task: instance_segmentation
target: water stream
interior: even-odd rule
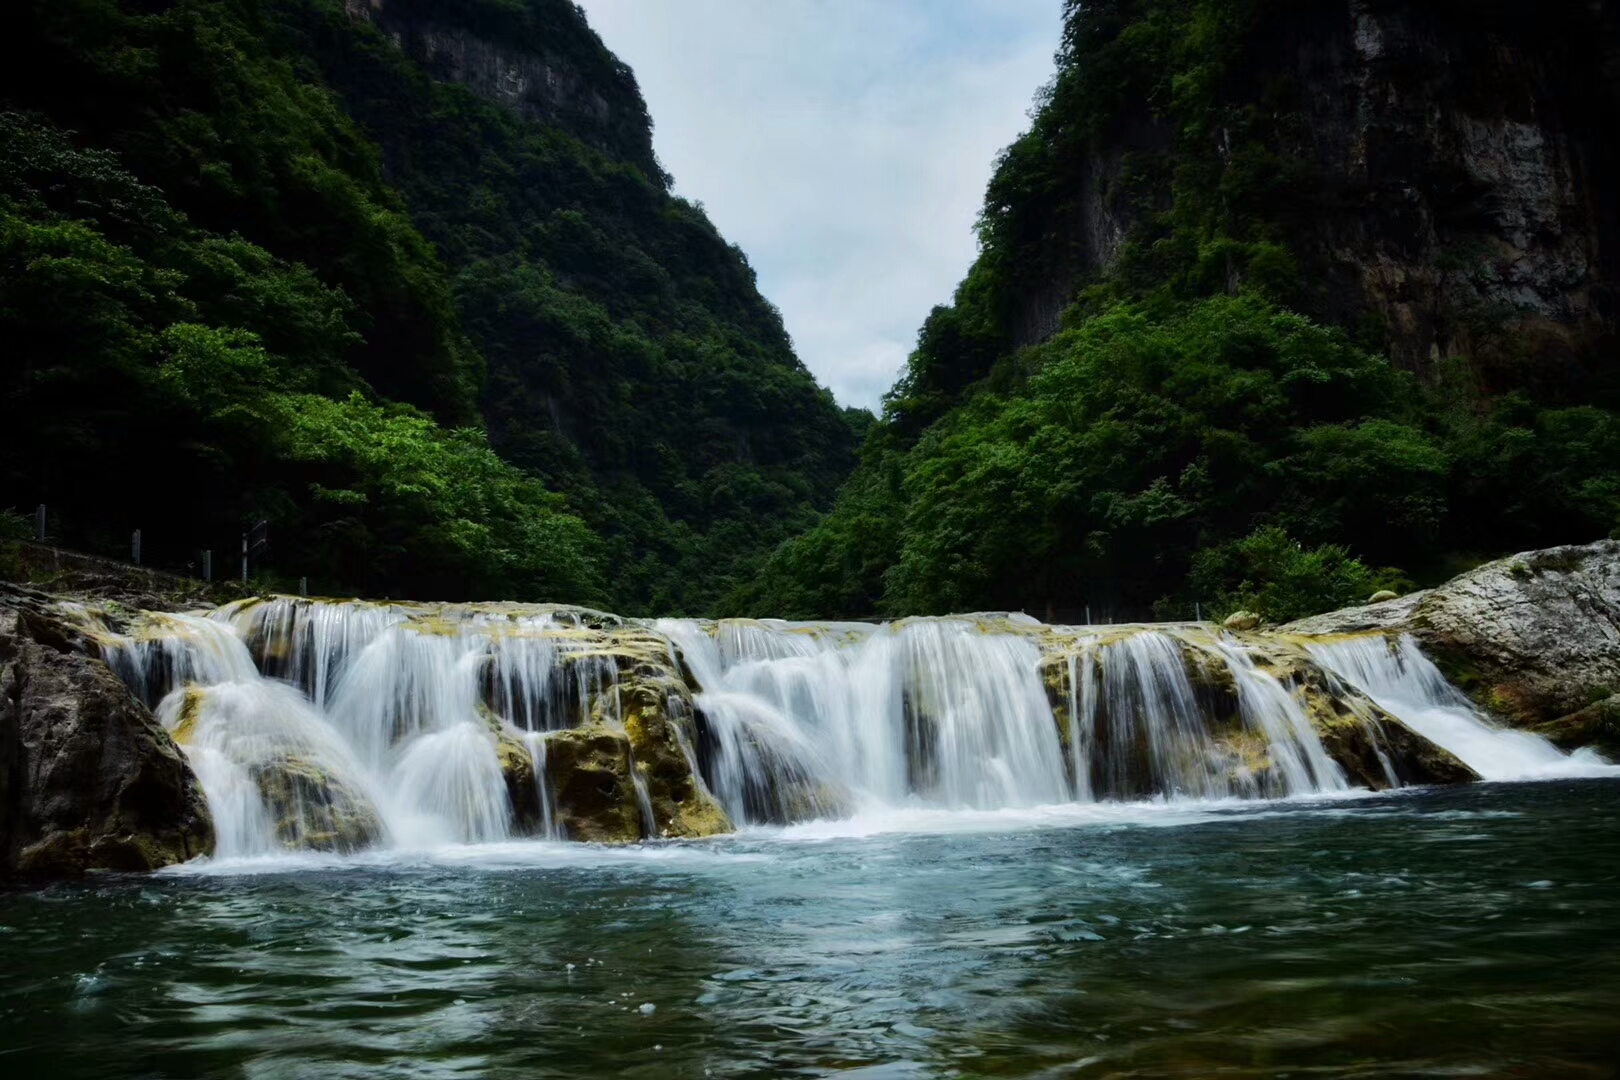
[[[1475,1077],[1611,1079],[1620,1056],[1620,780],[1476,785],[1324,800],[1074,804],[1002,811],[909,811],[752,830],[707,842],[609,847],[516,840],[412,855],[397,849],[193,865],[151,877],[110,875],[36,892],[0,892],[0,1066],[8,1077],[517,1078],[631,1077],[688,1080],[782,1077],[933,1078],[1262,1078]]]
[[[339,851],[499,843],[514,835],[516,817],[497,747],[507,737],[532,764],[542,838],[564,838],[547,775],[547,738],[560,730],[593,723],[624,732],[623,668],[653,666],[694,689],[668,697],[682,751],[719,804],[738,826],[933,812],[983,812],[1139,799],[1211,800],[1331,795],[1352,785],[1328,754],[1289,679],[1242,640],[1197,626],[1046,628],[1020,615],[913,619],[891,625],[665,620],[640,625],[566,609],[313,602],[281,598],[229,606],[205,615],[156,615],[106,644],[107,657],[183,742],[219,825],[218,858],[232,859],[306,848]],[[1495,728],[1440,676],[1411,642],[1369,637],[1306,646],[1317,663],[1490,780],[1600,775],[1613,769],[1590,754],[1567,755],[1537,736]],[[628,777],[645,837],[659,835],[645,776],[632,754]]]

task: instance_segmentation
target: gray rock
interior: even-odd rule
[[[78,651],[79,635],[71,623],[55,617],[47,604],[9,591],[0,607],[0,842],[0,873],[45,877],[70,875],[93,869],[149,870],[211,852],[214,842],[213,826],[200,785],[173,740],[102,661]]]
[[[1225,629],[1236,631],[1251,631],[1256,629],[1260,626],[1261,618],[1258,614],[1246,611],[1239,611],[1231,614],[1222,622]]]
[[[1365,632],[1410,633],[1449,678],[1496,715],[1521,726],[1543,724],[1577,712],[1620,689],[1620,542],[1609,540],[1590,545],[1562,547],[1524,553],[1485,564],[1440,587],[1381,604],[1338,611],[1288,624],[1282,632],[1300,634],[1339,634]]]

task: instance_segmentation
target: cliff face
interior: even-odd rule
[[[1447,356],[1469,355],[1497,365],[1527,359],[1546,366],[1552,379],[1612,341],[1620,266],[1612,193],[1619,174],[1611,137],[1620,118],[1620,85],[1613,62],[1617,23],[1613,4],[1569,4],[1563,13],[1519,15],[1499,5],[1419,4],[1381,0],[1349,0],[1278,34],[1279,58],[1291,61],[1305,107],[1305,137],[1292,149],[1318,169],[1320,212],[1300,222],[1308,257],[1316,261],[1317,308],[1328,318],[1348,323],[1369,312],[1383,320],[1393,358],[1416,371]]]
[[[1110,266],[1122,242],[1149,216],[1170,206],[1174,174],[1165,157],[1221,162],[1224,200],[1235,171],[1247,165],[1238,139],[1251,138],[1276,156],[1279,172],[1262,193],[1257,213],[1278,229],[1302,264],[1300,305],[1312,314],[1367,334],[1380,329],[1393,360],[1426,375],[1448,357],[1469,356],[1484,387],[1521,380],[1527,360],[1550,382],[1566,382],[1613,345],[1620,284],[1620,238],[1612,196],[1620,171],[1611,133],[1620,128],[1620,13],[1604,0],[1523,11],[1519,5],[1398,0],[1325,0],[1285,4],[1260,1],[1244,8],[1238,40],[1226,43],[1227,64],[1212,94],[1224,119],[1202,132],[1166,104],[1185,91],[1167,85],[1121,101],[1090,139],[1085,166],[1065,169],[1065,196],[1038,228],[1027,228],[1029,260],[1042,269],[1021,281],[1009,329],[1017,345],[1045,339],[1076,288]],[[1142,3],[1088,4],[1099,39],[1144,18]]]
[[[342,0],[349,18],[370,23],[435,78],[464,85],[482,98],[512,110],[527,120],[559,127],[612,156],[633,162],[649,177],[663,178],[652,151],[650,118],[631,71],[608,52],[573,5],[538,6],[510,11],[439,0]]]

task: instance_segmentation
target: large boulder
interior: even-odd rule
[[[631,773],[631,749],[628,734],[601,724],[555,732],[547,736],[546,772],[556,811],[556,821],[563,835],[570,840],[605,843],[631,843],[643,838],[642,816]]]
[[[1608,540],[1589,545],[1554,548],[1511,556],[1481,566],[1437,588],[1375,605],[1347,609],[1303,620],[1281,628],[1285,634],[1332,635],[1380,631],[1389,634],[1410,633],[1443,673],[1488,711],[1515,725],[1535,728],[1576,715],[1620,690],[1620,542]],[[1602,718],[1587,716],[1594,725]]]
[[[387,832],[373,803],[355,782],[310,759],[289,755],[261,764],[250,771],[269,810],[276,839],[289,850],[309,850],[344,853],[362,850],[380,842]]]
[[[698,777],[693,756],[697,740],[695,725],[696,712],[688,688],[676,673],[660,666],[639,664],[618,691],[622,720],[634,757],[634,763],[648,796],[659,838],[699,838],[733,831],[732,823]]]
[[[94,869],[151,870],[213,851],[214,827],[200,785],[173,739],[102,661],[80,651],[79,630],[42,600],[12,592],[0,599],[0,871],[30,876],[64,876]]]

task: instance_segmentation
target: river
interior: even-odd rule
[[[189,865],[149,877],[101,875],[82,883],[0,894],[0,1072],[6,1076],[353,1077],[1124,1077],[1614,1076],[1620,1047],[1620,779],[1571,779],[1286,800],[1074,805],[985,812],[893,809],[879,816],[762,829],[705,841],[609,847],[530,840],[337,856],[306,854]]]

